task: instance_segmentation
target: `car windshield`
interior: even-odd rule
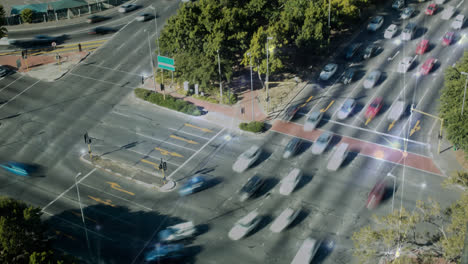
[[[318,112],[314,112],[309,116],[308,121],[314,122],[317,121],[320,115],[320,113]]]
[[[332,64],[329,64],[325,66],[324,71],[329,72],[330,72],[336,67]]]
[[[260,180],[258,177],[252,177],[246,184],[242,189],[244,192],[250,192],[257,184]]]
[[[327,134],[323,134],[318,138],[317,142],[322,143],[324,143],[328,141],[329,135]]]
[[[372,108],[377,108],[378,107],[378,103],[374,102],[369,106]]]
[[[253,158],[256,154],[258,152],[258,148],[251,147],[250,149],[245,152],[243,156],[246,158]]]
[[[292,139],[288,142],[288,143],[286,147],[287,150],[291,150],[295,147],[299,140],[298,138],[294,138]]]
[[[381,19],[381,17],[374,17],[371,22],[372,24],[376,24],[380,23]]]

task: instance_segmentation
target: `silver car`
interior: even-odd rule
[[[323,153],[326,148],[330,142],[333,137],[333,135],[332,133],[328,131],[324,131],[317,139],[314,143],[311,149],[311,152],[314,154],[318,154],[316,155]]]
[[[402,12],[400,17],[402,18],[400,19],[409,19],[413,14],[415,10],[413,7],[409,7],[405,8]]]
[[[368,23],[367,30],[375,32],[376,31],[380,28],[383,24],[384,19],[383,16],[377,16],[373,17],[369,24]]]
[[[338,65],[334,63],[330,63],[326,65],[320,74],[320,79],[324,81],[326,81],[330,79],[335,73],[337,71]]]
[[[379,81],[381,75],[381,71],[377,70],[374,70],[370,72],[370,73],[366,78],[363,84],[364,88],[368,89],[373,88],[378,81]]]
[[[323,116],[323,112],[319,111],[313,111],[307,119],[304,125],[304,131],[308,131],[307,132],[314,130],[318,124],[321,120]]]

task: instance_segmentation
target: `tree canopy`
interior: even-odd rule
[[[4,26],[5,16],[5,11],[3,5],[0,5],[0,38],[1,38],[5,37],[8,31],[7,30]]]
[[[0,263],[19,263],[17,264],[27,263],[31,264],[76,263],[69,257],[60,255],[55,253],[52,249],[50,240],[47,235],[47,226],[42,222],[40,218],[42,214],[40,208],[29,206],[23,202],[4,197],[0,197]]]

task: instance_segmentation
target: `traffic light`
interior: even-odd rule
[[[22,58],[25,59],[27,59],[27,50],[26,49],[21,51],[23,52],[20,54],[22,54]]]
[[[166,171],[167,169],[167,163],[165,162],[163,162],[163,170]]]

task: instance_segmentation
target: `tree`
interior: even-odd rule
[[[4,26],[5,16],[5,11],[3,5],[0,5],[0,38],[2,38],[6,36],[8,31],[7,30]]]
[[[47,236],[47,226],[42,222],[40,218],[42,214],[40,208],[32,207],[20,201],[4,197],[0,197],[0,263],[55,263],[60,263],[66,259],[70,264],[75,262],[62,256],[55,254],[51,246],[51,241]]]
[[[23,9],[20,13],[21,18],[24,23],[32,23],[34,12],[33,10],[26,8],[28,9]]]

